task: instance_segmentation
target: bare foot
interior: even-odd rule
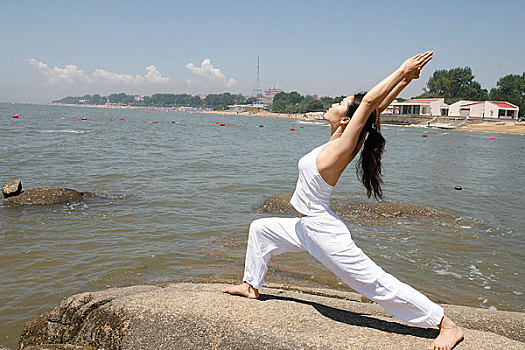
[[[254,288],[244,281],[243,284],[230,286],[222,289],[222,292],[237,295],[241,295],[251,299],[257,299],[259,295],[258,290]]]
[[[444,316],[439,326],[440,332],[437,338],[432,342],[428,348],[428,350],[450,350],[454,348],[456,344],[457,344],[463,339],[464,335],[463,330],[454,323],[451,319],[446,316]]]

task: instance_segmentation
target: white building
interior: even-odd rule
[[[254,113],[261,112],[265,110],[265,106],[262,104],[252,104],[248,105],[230,105],[229,107],[229,111],[238,113],[241,112],[245,112]]]
[[[486,101],[486,104],[484,118],[496,118],[501,119],[505,118],[512,119],[517,119],[519,114],[519,107],[513,104],[506,102]]]
[[[471,118],[490,119],[517,119],[518,117],[519,107],[508,102],[486,101],[475,101],[461,100],[450,105],[448,116],[451,117]]]
[[[402,102],[394,102],[391,104],[392,108],[392,112],[387,113],[389,114],[398,115],[403,115],[422,116],[431,117],[447,115],[448,113],[448,105],[444,103],[444,98],[430,98],[426,99],[414,99]]]

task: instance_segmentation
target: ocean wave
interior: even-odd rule
[[[300,124],[315,125],[326,125],[327,123],[323,121],[314,121],[304,120],[300,120],[299,122]]]
[[[41,130],[36,132],[45,133],[75,133],[80,134],[93,132],[94,131],[82,130]]]
[[[449,270],[445,268],[443,269],[436,269],[435,272],[439,275],[447,275],[455,277],[459,279],[463,278],[461,277],[463,276],[459,274],[454,272],[448,271]]]

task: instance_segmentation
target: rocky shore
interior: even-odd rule
[[[22,189],[22,184],[20,180],[16,180],[5,183],[2,187],[2,193],[5,199],[2,201],[5,206],[40,205],[48,205],[72,203],[78,202],[78,201],[96,196],[95,194],[87,192],[80,192],[72,189],[52,187],[27,189],[25,190]]]
[[[384,224],[388,224],[401,219],[415,221],[426,221],[430,220],[448,223],[454,223],[456,218],[446,213],[435,209],[402,202],[377,202],[373,200],[355,199],[332,199],[331,209],[339,216],[344,219],[355,222],[380,225]],[[271,213],[297,215],[298,214],[290,203],[292,193],[285,193],[272,196],[266,199],[261,205],[254,208],[257,211]]]
[[[79,294],[65,300],[52,310],[27,323],[20,338],[19,349],[250,349],[424,349],[438,333],[437,329],[423,329],[411,326],[391,316],[377,304],[364,301],[360,294],[326,289],[298,288],[274,285],[262,288],[259,301],[221,293],[221,288],[227,283],[187,283],[179,282],[160,285],[133,286]],[[523,313],[487,310],[461,306],[445,305],[446,313],[465,329],[465,339],[457,346],[456,350],[481,349],[523,349],[525,344],[525,317]]]

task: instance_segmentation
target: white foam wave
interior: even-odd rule
[[[75,133],[79,134],[88,133],[92,131],[78,130],[42,130],[38,132],[45,133]]]
[[[444,269],[435,270],[435,272],[439,275],[449,275],[457,278],[460,279],[462,278],[462,275],[452,272],[448,271]]]
[[[321,121],[312,121],[304,120],[300,120],[299,122],[300,124],[315,125],[324,125],[328,123]]]

